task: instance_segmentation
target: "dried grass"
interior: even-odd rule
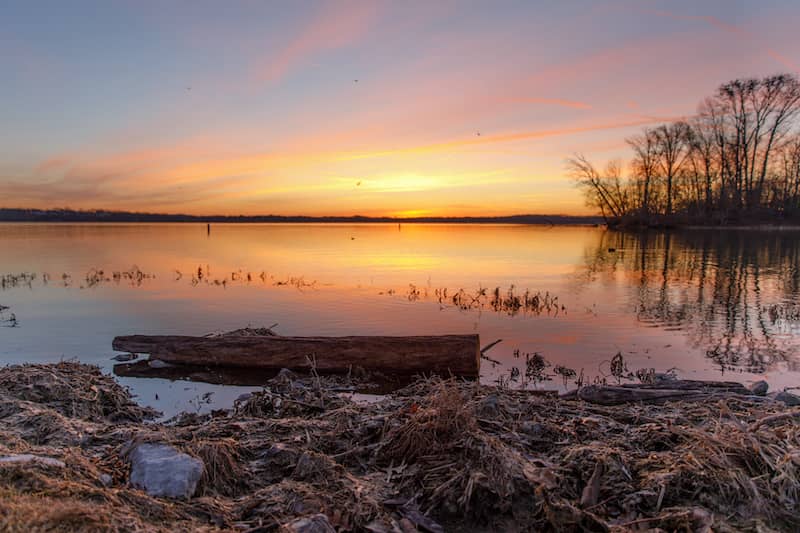
[[[106,419],[113,422],[131,421],[138,422],[153,418],[159,414],[152,409],[139,406],[132,401],[128,392],[109,376],[103,374],[98,367],[67,361],[54,364],[31,364],[0,368],[0,394],[6,394],[20,400],[28,401],[47,406],[64,416],[86,420]]]
[[[208,495],[237,496],[247,485],[247,478],[244,470],[241,465],[241,455],[238,443],[230,437],[216,440],[201,439],[190,442],[187,447],[188,452],[203,461],[205,467],[200,482],[200,493]]]
[[[448,530],[561,531],[629,531],[633,530],[724,531],[762,528],[790,531],[800,529],[800,423],[796,414],[775,403],[727,397],[715,402],[603,407],[582,402],[449,380],[423,379],[375,404],[356,404],[334,391],[342,383],[284,373],[227,415],[186,417],[166,424],[117,423],[113,405],[119,405],[123,420],[144,416],[124,390],[89,367],[70,364],[9,367],[0,372],[0,454],[29,453],[63,460],[65,468],[37,464],[0,464],[0,530],[73,530],[128,531],[249,529],[271,531],[298,517],[322,513],[341,531],[362,531],[368,526],[392,532],[393,524],[436,519]],[[126,444],[134,440],[164,441],[202,459],[206,467],[197,497],[180,503],[154,498],[127,485],[127,467],[121,455]]]

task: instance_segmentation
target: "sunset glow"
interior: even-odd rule
[[[201,214],[456,216],[531,213],[590,214],[581,196],[564,172],[564,159],[578,150],[598,162],[622,156],[627,151],[623,139],[641,127],[693,114],[699,98],[730,78],[797,71],[800,46],[790,1],[765,2],[572,2],[561,6],[548,2],[392,2],[373,1],[277,3],[243,2],[79,2],[9,6],[0,20],[0,122],[0,194],[3,206],[95,208]]]

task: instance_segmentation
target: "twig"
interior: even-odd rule
[[[481,355],[485,354],[488,351],[493,347],[503,341],[501,340],[503,339],[499,339],[489,344],[480,350]]]
[[[749,431],[754,431],[758,429],[764,425],[769,425],[785,420],[793,418],[800,418],[800,410],[795,410],[793,411],[787,412],[769,416],[762,418],[751,424],[748,428]]]

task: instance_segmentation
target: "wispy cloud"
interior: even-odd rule
[[[684,117],[644,117],[635,120],[620,122],[562,128],[481,136],[477,135],[473,138],[464,138],[450,141],[410,147],[388,150],[380,150],[369,152],[354,153],[342,156],[342,159],[359,159],[379,157],[394,155],[412,155],[430,153],[454,151],[468,147],[478,146],[487,144],[504,143],[531,140],[597,131],[621,129],[677,120]]]
[[[356,42],[366,34],[379,13],[380,2],[327,2],[319,9],[310,22],[277,53],[261,61],[258,65],[256,74],[258,81],[267,84],[277,83],[292,70],[303,64],[312,57],[324,51],[344,47]]]
[[[500,170],[466,170],[463,166],[446,169],[419,171],[412,170],[425,158],[489,146],[597,131],[620,129],[669,120],[669,117],[640,117],[627,121],[481,136],[390,149],[382,148],[379,143],[366,150],[349,151],[333,147],[329,150],[268,152],[258,152],[226,157],[209,153],[204,149],[210,141],[123,152],[93,157],[87,154],[62,154],[39,165],[31,178],[0,182],[0,195],[11,197],[38,205],[94,206],[100,197],[104,206],[133,209],[148,205],[192,210],[191,206],[216,202],[235,205],[235,201],[283,196],[310,197],[317,194],[366,199],[381,194],[465,188],[477,183],[513,183],[520,171],[511,167]],[[349,162],[399,158],[406,158],[410,165],[381,168],[381,164],[363,174]],[[325,169],[350,170],[355,178],[324,178]],[[297,176],[307,177],[298,181]]]
[[[518,98],[511,98],[507,100],[508,103],[519,104],[537,104],[552,105],[582,110],[588,110],[593,108],[589,103],[572,100],[556,98],[530,97],[520,97]]]
[[[733,25],[713,16],[689,15],[679,14],[661,10],[643,10],[646,12],[658,16],[678,20],[702,22],[714,27],[722,31],[758,45],[762,46],[764,53],[788,69],[795,72],[800,72],[800,66],[785,55],[769,47],[761,45],[760,40],[756,35],[738,26]]]

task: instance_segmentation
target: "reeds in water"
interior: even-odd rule
[[[559,302],[559,297],[550,294],[548,290],[544,294],[540,291],[533,292],[528,289],[523,293],[518,293],[514,284],[504,291],[499,286],[490,292],[488,288],[480,287],[471,292],[461,288],[455,291],[446,287],[433,289],[433,296],[442,307],[451,306],[463,311],[480,311],[487,310],[512,316],[521,315],[538,316],[542,315],[555,316],[566,312],[566,307]],[[428,299],[429,293],[427,289],[421,290],[411,283],[405,297],[410,301],[415,301]],[[394,294],[391,290],[379,294]]]
[[[17,317],[14,313],[8,312],[11,307],[0,305],[0,326],[7,327],[17,327],[18,325]]]
[[[37,278],[37,274],[32,272],[24,272],[20,273],[11,273],[0,276],[0,290],[5,290],[20,287],[25,287],[32,288],[34,282]]]

